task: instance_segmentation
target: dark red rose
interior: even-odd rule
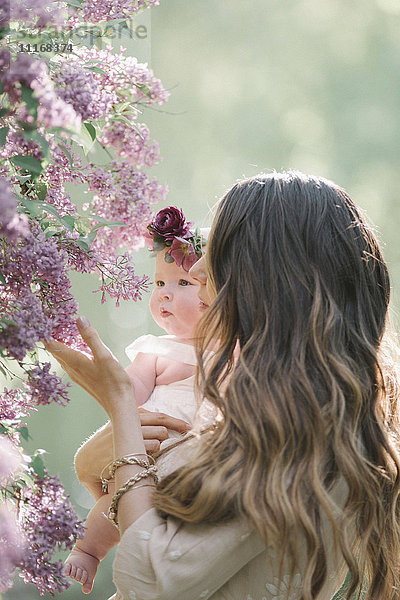
[[[193,234],[188,235],[192,223],[186,222],[183,212],[176,207],[170,206],[159,211],[155,216],[148,228],[153,235],[158,235],[167,240],[172,240],[176,237],[186,238],[191,236]]]

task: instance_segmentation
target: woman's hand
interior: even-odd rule
[[[78,317],[77,322],[78,328],[83,339],[92,351],[93,358],[89,358],[81,352],[76,351],[57,341],[45,342],[45,347],[57,360],[73,381],[77,383],[97,400],[110,416],[122,401],[132,402],[132,407],[136,408],[132,383],[122,366],[101,340],[96,330],[85,317]]]
[[[90,492],[97,500],[102,494],[100,479],[100,474],[104,467],[114,459],[113,448],[112,425],[108,422],[100,428],[86,441],[81,446],[78,450],[75,456],[75,467],[77,474],[79,480]],[[139,407],[139,412],[141,424],[141,428],[146,450],[149,453],[157,452],[160,448],[161,442],[168,438],[168,429],[172,429],[183,434],[190,430],[190,425],[184,421],[170,416],[163,413],[156,413],[147,411]]]

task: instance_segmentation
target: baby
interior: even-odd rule
[[[156,253],[155,287],[150,300],[150,309],[153,319],[168,335],[159,337],[151,335],[142,336],[127,347],[126,353],[132,361],[126,370],[133,384],[137,404],[150,411],[165,413],[184,420],[192,424],[198,407],[194,392],[194,378],[196,362],[194,333],[196,325],[206,307],[198,298],[199,285],[187,272],[202,254],[203,238],[190,230],[191,223],[187,223],[183,214],[175,207],[169,207],[158,212],[148,229],[145,237],[147,246]],[[65,563],[64,572],[70,577],[81,583],[83,593],[90,593],[99,563],[119,540],[119,532],[106,518],[113,492],[113,485],[109,483],[108,490],[96,503],[88,515],[85,537],[78,541]]]

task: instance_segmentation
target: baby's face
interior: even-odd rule
[[[152,293],[150,301],[150,311],[156,323],[168,333],[183,339],[193,338],[195,327],[202,314],[203,305],[198,297],[199,285],[182,267],[178,267],[175,262],[167,263],[164,258],[166,250],[156,253],[155,288]]]

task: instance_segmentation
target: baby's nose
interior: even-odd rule
[[[161,288],[160,289],[160,298],[163,299],[172,299],[172,291],[170,287],[165,286]]]

